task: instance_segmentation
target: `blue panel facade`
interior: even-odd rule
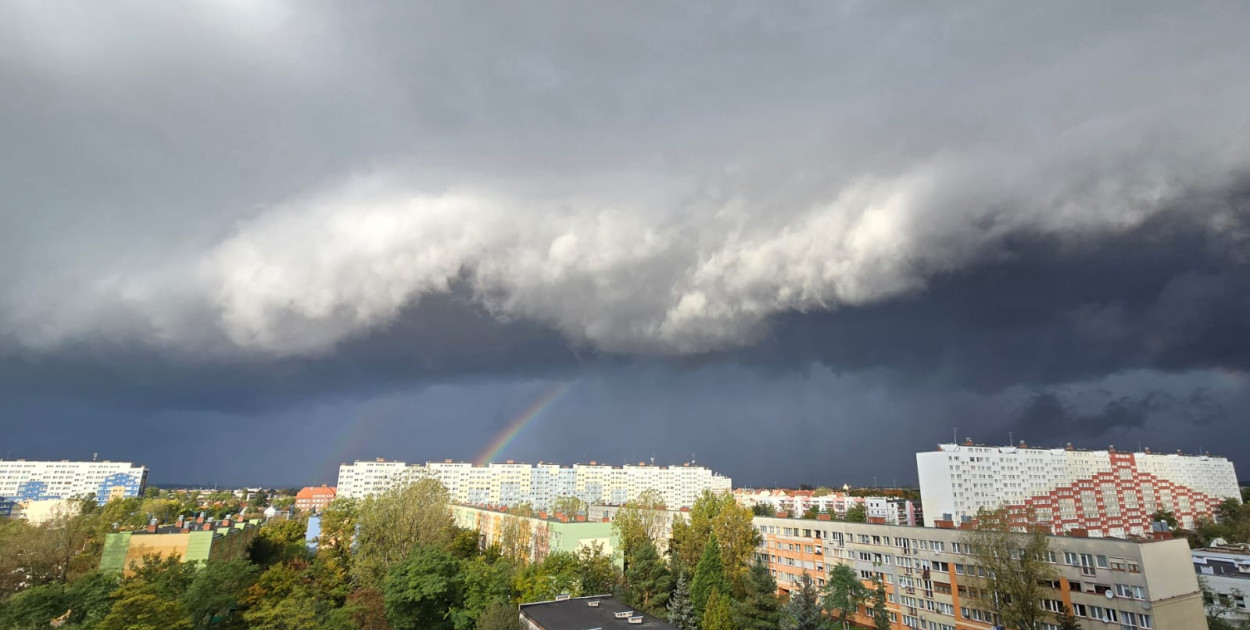
[[[0,499],[0,517],[12,517],[12,512],[15,506],[15,502],[11,500]]]
[[[47,485],[44,481],[31,480],[25,482],[18,486],[18,494],[14,499],[18,501],[56,499],[62,498],[56,495],[49,495],[47,492]]]
[[[135,476],[123,473],[116,473],[105,478],[98,487],[96,497],[98,505],[104,505],[110,498],[110,493],[112,488],[120,486],[124,488],[122,496],[127,497],[138,497],[142,491],[142,480]]]

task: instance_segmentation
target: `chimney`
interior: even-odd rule
[[[1115,453],[1117,451],[1116,450],[1114,445],[1109,445],[1108,451],[1111,453]]]
[[[149,533],[156,533],[157,529],[157,518],[151,518],[145,530]]]
[[[227,517],[228,518],[224,518],[221,522],[221,526],[229,528],[231,524],[231,520]]]
[[[974,446],[974,444],[973,440],[969,437],[965,439],[964,445],[967,446]]]
[[[1021,440],[1019,443],[1019,448],[1023,449],[1028,447],[1025,441]]]
[[[1074,449],[1073,445],[1071,442],[1067,442],[1069,443],[1066,443],[1065,450],[1068,451],[1073,451]]]

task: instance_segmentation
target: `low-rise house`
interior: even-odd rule
[[[225,561],[244,557],[250,544],[255,538],[260,528],[260,521],[256,519],[244,522],[225,519],[214,522],[212,517],[193,520],[180,520],[175,523],[162,526],[154,523],[142,530],[107,534],[100,564],[101,570],[131,573],[133,564],[142,564],[147,556],[155,554],[164,557],[175,555],[185,562]]]

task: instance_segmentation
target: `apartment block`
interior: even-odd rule
[[[507,548],[510,544],[524,547],[527,558],[534,562],[540,562],[550,553],[560,551],[577,553],[581,548],[597,544],[601,546],[604,554],[611,556],[618,545],[617,538],[608,519],[590,520],[584,516],[559,515],[542,511],[532,515],[519,515],[510,513],[504,508],[491,509],[472,506],[454,505],[452,509],[454,522],[459,527],[478,531],[480,544],[484,548],[495,545]],[[505,539],[510,534],[518,539],[510,542]]]
[[[1184,528],[1192,528],[1198,518],[1213,518],[1216,507],[1226,498],[1241,498],[1233,463],[1222,457],[1120,451],[1114,449],[1089,451],[1070,448],[1044,449],[1024,445],[1003,447],[976,445],[970,442],[940,445],[937,451],[917,453],[917,464],[926,525],[933,526],[946,521],[957,525],[972,520],[981,509],[1007,508],[1021,519],[1048,525],[1056,533],[1082,531],[1093,537],[1130,537],[1150,535],[1151,516],[1160,510],[1172,512]]]
[[[762,539],[757,556],[768,565],[782,592],[791,592],[801,587],[805,575],[823,587],[831,568],[841,563],[853,568],[868,587],[875,578],[884,581],[891,628],[929,630],[991,630],[999,620],[976,598],[978,585],[976,563],[968,553],[967,532],[961,530],[765,517],[753,519]],[[1206,627],[1202,598],[1192,567],[1187,543],[1181,539],[1141,542],[1103,538],[1049,537],[1049,559],[1058,575],[1042,604],[1044,609],[1057,614],[1070,605],[1083,627],[1092,630],[1187,630]],[[853,620],[862,626],[873,626],[871,603],[859,609]],[[1042,630],[1056,630],[1058,625],[1051,620]]]
[[[923,523],[923,512],[919,503],[902,498],[883,496],[859,497],[836,491],[818,495],[809,490],[769,489],[750,489],[740,488],[734,490],[735,500],[739,505],[750,508],[760,505],[767,505],[776,513],[798,519],[812,509],[834,518],[844,518],[848,510],[862,505],[870,522],[900,525],[916,526]]]
[[[1220,545],[1190,551],[1195,572],[1204,583],[1212,597],[1211,606],[1212,612],[1236,626],[1250,623],[1250,545]]]
[[[146,486],[147,468],[127,462],[95,461],[48,461],[0,460],[0,498],[19,502],[94,497],[101,506],[111,498],[140,496]]]
[[[643,464],[615,467],[594,462],[569,466],[546,463],[533,464],[510,461],[479,466],[464,462],[449,461],[410,465],[403,462],[376,460],[341,465],[338,482],[339,496],[359,498],[380,492],[396,484],[426,477],[437,479],[446,487],[453,502],[474,505],[514,505],[527,502],[537,509],[548,509],[561,497],[574,496],[590,504],[619,505],[635,498],[648,488],[659,491],[668,507],[690,507],[703,491],[727,492],[731,491],[731,479],[703,467],[690,464],[662,467]]]

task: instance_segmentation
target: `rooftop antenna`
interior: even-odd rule
[[[959,442],[957,435],[957,427],[952,427],[953,439],[953,444],[958,444]]]
[[[1010,431],[1009,432],[1009,441],[1008,445],[1011,446],[1015,444],[1014,439],[1014,433]]]

